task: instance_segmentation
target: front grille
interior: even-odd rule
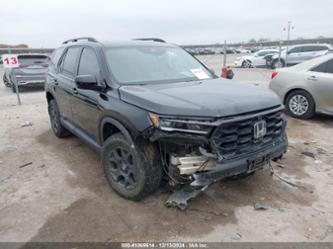
[[[283,118],[275,113],[271,113],[260,116],[239,121],[227,123],[223,124],[216,128],[212,135],[212,141],[214,146],[218,151],[223,158],[228,159],[253,151],[255,151],[272,142],[277,138],[282,135],[284,123]],[[261,120],[265,120],[267,132],[262,138],[258,139],[254,139],[254,124]]]

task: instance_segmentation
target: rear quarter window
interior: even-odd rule
[[[310,71],[318,72],[323,73],[333,73],[333,59],[331,59],[318,65],[312,68]]]

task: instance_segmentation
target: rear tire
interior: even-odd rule
[[[315,113],[315,102],[311,94],[303,90],[295,90],[288,94],[287,98],[285,103],[287,111],[289,115],[295,118],[302,119],[308,119],[312,117]]]
[[[60,115],[57,103],[56,102],[54,99],[51,99],[48,104],[48,111],[50,119],[52,131],[58,138],[62,138],[70,135],[71,134],[61,123],[60,119]]]
[[[6,77],[4,73],[3,78],[3,82],[6,87],[9,87],[10,86]]]
[[[116,133],[107,139],[104,143],[102,150],[102,164],[105,175],[110,186],[121,196],[130,200],[138,201],[155,191],[159,187],[162,177],[162,169],[157,148],[150,143],[145,141],[137,142],[132,147],[128,141],[122,133]]]

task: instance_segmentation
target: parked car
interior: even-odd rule
[[[281,68],[272,73],[272,79],[270,83],[270,88],[278,94],[284,103],[289,114],[294,117],[304,119],[311,118],[316,112],[333,115],[333,54],[330,54],[310,60],[306,62],[287,68]]]
[[[239,53],[244,54],[249,54],[252,52],[250,50],[245,48],[242,48],[238,50],[241,52]]]
[[[281,56],[279,61],[279,56],[280,55],[276,54],[271,58],[271,63],[270,65],[272,69],[283,67],[285,67],[286,65],[285,59],[287,58],[287,66],[297,64],[314,58],[320,56],[327,54],[331,48],[332,50],[331,45],[327,44],[304,44],[300,45],[296,45],[289,48],[288,51],[285,49],[281,51]]]
[[[172,183],[194,188],[203,188],[224,178],[237,175],[246,176],[263,167],[268,161],[280,158],[287,151],[287,138],[285,132],[286,121],[282,112],[283,106],[278,97],[273,92],[261,87],[220,78],[211,73],[207,68],[183,49],[169,43],[150,41],[137,41],[101,43],[93,38],[76,38],[65,42],[52,55],[45,88],[52,131],[58,137],[64,137],[71,133],[76,135],[100,153],[104,172],[111,187],[119,194],[127,199],[138,200],[151,193],[159,186],[163,175]]]
[[[226,54],[234,54],[238,53],[236,49],[234,48],[227,47],[225,50],[226,50]],[[220,54],[224,54],[224,49],[223,46],[220,50]]]
[[[18,57],[19,68],[6,68],[4,72],[3,81],[6,86],[12,88],[12,92],[16,92],[15,84],[18,84],[18,88],[27,87],[40,87],[44,86],[46,77],[47,67],[48,69],[49,58],[47,55],[41,54],[19,54]]]
[[[260,50],[252,55],[240,56],[242,57],[237,57],[234,63],[235,66],[238,67],[248,68],[251,67],[259,67],[266,66],[266,62],[265,57],[266,56],[278,53],[278,50],[274,49],[262,49],[264,50]]]

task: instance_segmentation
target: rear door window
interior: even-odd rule
[[[299,53],[304,52],[304,48],[302,47],[294,47],[296,48],[291,48],[293,49],[289,50],[289,53]]]
[[[77,72],[77,62],[82,48],[80,47],[70,47],[67,51],[62,62],[61,71],[65,74],[69,75],[70,76],[75,76]]]
[[[326,46],[316,46],[315,49],[315,51],[323,51],[328,50],[328,47]]]

